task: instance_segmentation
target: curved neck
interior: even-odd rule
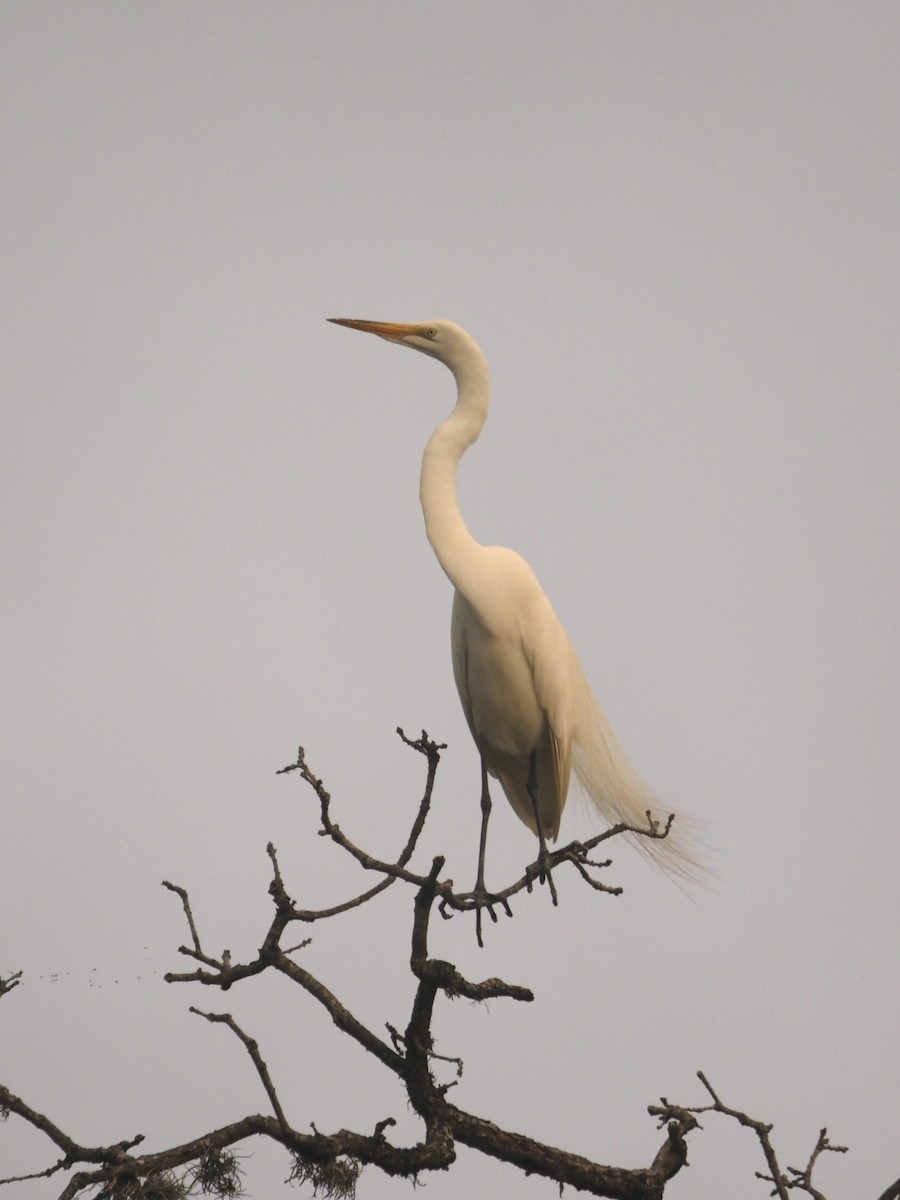
[[[458,387],[457,403],[450,417],[435,430],[428,442],[423,455],[420,479],[420,496],[427,536],[443,569],[456,588],[464,590],[466,568],[480,547],[468,531],[459,509],[456,478],[459,459],[480,434],[488,413],[490,396],[490,374],[486,360],[480,354],[463,367],[453,368]]]

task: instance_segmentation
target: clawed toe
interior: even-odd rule
[[[482,884],[477,884],[472,894],[473,905],[476,915],[476,935],[478,946],[483,949],[482,930],[482,912],[486,910],[492,922],[496,924],[498,920],[495,905],[501,905],[507,916],[513,916],[512,911],[506,897],[488,892]]]
[[[536,878],[541,885],[546,882],[549,888],[553,905],[558,907],[558,897],[552,873],[552,857],[546,846],[542,844],[537,860],[525,870],[528,881],[528,891]]]

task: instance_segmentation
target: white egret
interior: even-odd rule
[[[453,670],[462,706],[482,763],[482,823],[476,896],[487,902],[483,873],[487,820],[490,809],[487,774],[497,778],[517,816],[539,837],[541,868],[549,866],[545,839],[556,840],[572,771],[602,817],[611,825],[619,823],[646,828],[648,811],[666,823],[658,802],[628,761],[592,692],[569,639],[527,561],[509,548],[481,545],[470,535],[459,510],[456,478],[459,459],[480,435],[489,410],[491,371],[477,343],[459,326],[445,319],[409,324],[333,318],[334,323],[373,334],[436,358],[450,369],[457,382],[458,400],[449,418],[434,431],[424,451],[419,490],[427,536],[440,564],[455,588],[451,624]],[[637,846],[654,862],[677,877],[693,878],[701,869],[675,827],[665,838],[636,837]]]

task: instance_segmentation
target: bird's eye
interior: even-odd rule
[[[425,331],[425,335],[428,339],[433,340],[437,335],[437,329],[433,327],[428,327]]]

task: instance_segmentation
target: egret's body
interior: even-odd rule
[[[529,789],[529,774],[534,754],[535,788],[541,830],[546,838],[556,839],[567,794],[571,762],[571,734],[563,701],[573,681],[571,648],[561,626],[527,562],[514,552],[501,547],[485,547],[483,560],[484,596],[480,603],[456,588],[452,612],[451,639],[454,673],[465,716],[491,775],[498,778],[515,812],[537,835],[538,829],[535,808]],[[552,672],[541,668],[553,662]]]
[[[606,821],[646,827],[648,811],[662,818],[658,803],[627,760],[588,684],[566,633],[528,563],[510,548],[481,546],[470,534],[459,511],[456,480],[458,461],[482,430],[489,409],[490,375],[486,359],[472,337],[452,322],[440,320],[411,325],[341,319],[336,322],[421,351],[442,361],[454,374],[458,389],[457,403],[449,418],[431,435],[422,459],[420,494],[427,535],[437,557],[455,589],[451,629],[454,674],[465,716],[487,772],[499,780],[514,811],[541,840],[557,838],[572,771]],[[664,839],[639,838],[638,845],[662,866],[681,876],[693,876],[697,866],[674,830]],[[485,780],[482,808],[490,809]],[[483,861],[479,869],[479,885],[483,887]]]

